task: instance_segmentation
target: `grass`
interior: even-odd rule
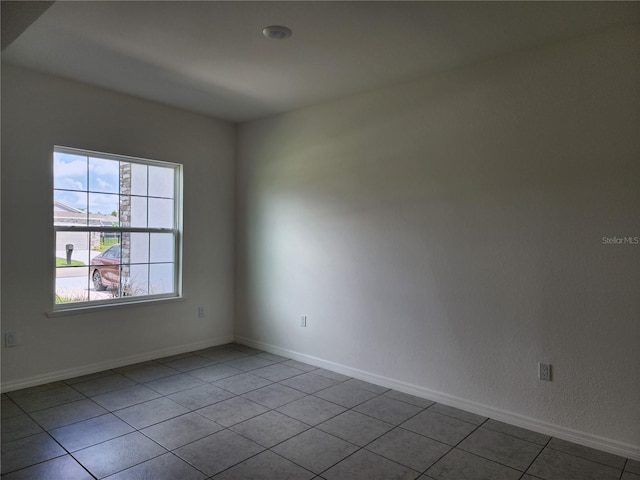
[[[105,251],[108,248],[114,245],[119,243],[119,238],[105,238],[107,239],[103,239],[98,247],[94,247],[92,250],[96,251],[101,252]]]
[[[56,292],[55,299],[55,304],[66,303],[83,302],[88,301],[87,295],[83,292],[79,292],[67,291],[63,290],[59,292]]]
[[[80,261],[74,260],[72,259],[70,264],[67,264],[66,258],[56,257],[56,267],[73,266],[82,266],[86,265],[85,263]]]

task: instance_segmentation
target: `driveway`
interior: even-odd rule
[[[112,293],[105,291],[96,291],[90,279],[88,266],[81,266],[79,267],[65,267],[56,269],[56,294],[73,298],[77,298],[88,295],[90,300],[96,300],[112,298]],[[99,251],[73,250],[72,259],[85,263],[100,253]],[[56,256],[62,258],[66,258],[66,251],[56,251]]]

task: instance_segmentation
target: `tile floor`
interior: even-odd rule
[[[460,480],[640,480],[640,463],[556,439],[335,373],[240,345],[230,344],[116,369],[2,395],[2,480],[64,480],[107,479],[112,480],[280,479],[371,480],[381,479]]]

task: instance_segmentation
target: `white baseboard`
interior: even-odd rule
[[[640,460],[640,446],[625,443],[553,424],[518,414],[418,386],[318,358],[240,336],[235,336],[235,342],[293,359],[321,368],[330,370],[362,380],[460,409],[516,426],[561,439],[635,460]]]
[[[128,356],[110,360],[57,371],[18,380],[3,382],[0,386],[0,391],[3,393],[29,387],[35,386],[85,375],[142,362],[179,354],[232,342],[234,336],[225,336],[180,346],[167,348]]]

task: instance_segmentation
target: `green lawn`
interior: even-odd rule
[[[67,263],[66,258],[56,257],[56,267],[73,266],[82,266],[86,265],[86,264],[80,261],[74,260],[72,258],[70,266]]]
[[[106,238],[101,241],[100,246],[92,249],[92,250],[102,252],[104,251],[111,246],[119,243],[119,239],[117,238]]]

